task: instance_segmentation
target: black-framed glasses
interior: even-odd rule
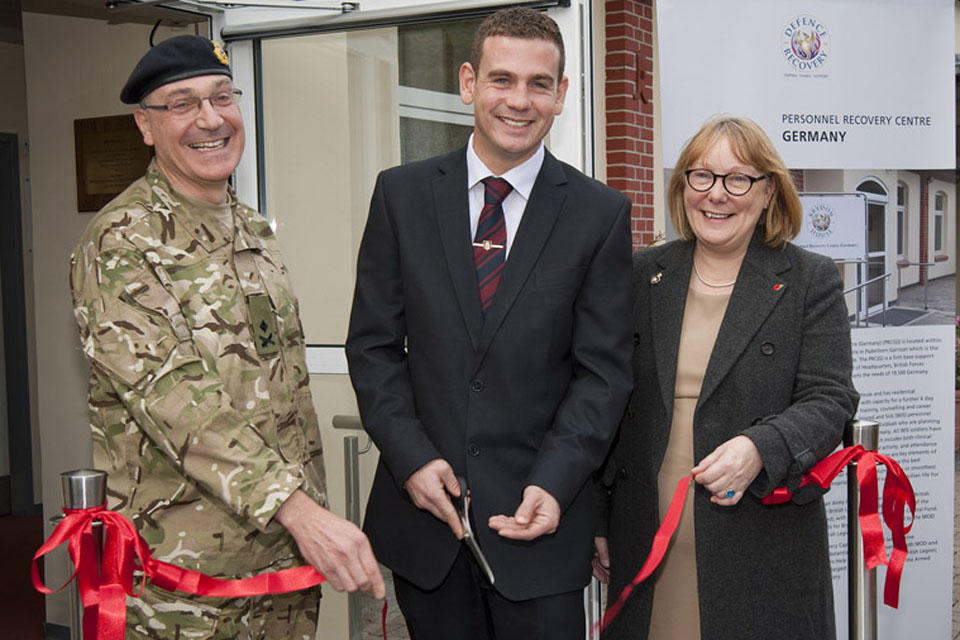
[[[242,95],[242,91],[237,88],[223,90],[206,97],[190,96],[178,96],[161,105],[149,105],[141,102],[139,106],[145,109],[161,110],[179,116],[193,115],[200,111],[204,100],[208,101],[216,109],[224,109],[236,104]]]
[[[736,172],[725,174],[717,174],[705,169],[688,169],[685,173],[687,184],[694,190],[700,192],[707,192],[713,187],[717,179],[721,179],[723,187],[730,195],[739,196],[744,195],[750,191],[755,182],[769,178],[766,174],[756,177]]]

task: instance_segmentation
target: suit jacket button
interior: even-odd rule
[[[635,346],[639,345],[640,341],[640,337],[639,333],[635,333],[633,334],[633,338],[634,346]]]
[[[765,342],[761,344],[761,350],[762,354],[767,355],[773,355],[775,351],[774,345],[770,342]]]
[[[629,474],[628,473],[627,469],[625,467],[621,467],[619,471],[619,477],[622,479],[627,479]]]
[[[480,454],[480,448],[472,443],[468,445],[467,450],[468,454],[475,457]]]
[[[632,418],[634,417],[635,413],[632,407],[633,406],[628,405],[626,408],[625,413],[627,417]]]
[[[471,389],[475,392],[479,392],[483,390],[485,386],[483,382],[479,380],[474,380],[471,385]]]

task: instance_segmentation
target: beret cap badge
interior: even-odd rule
[[[230,62],[226,52],[220,43],[215,41],[211,41],[213,45],[214,49],[214,54],[223,65],[229,66]]]

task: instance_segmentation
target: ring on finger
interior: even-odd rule
[[[720,494],[719,493],[719,497],[726,499],[730,499],[734,497],[736,495],[736,491],[733,489],[728,489],[728,490]]]

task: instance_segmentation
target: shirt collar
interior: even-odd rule
[[[533,155],[522,163],[512,168],[500,176],[508,181],[514,190],[518,192],[525,200],[529,200],[532,189],[543,163],[545,152],[542,141]],[[472,188],[483,179],[495,175],[484,164],[477,155],[473,147],[474,134],[471,134],[467,145],[467,182],[468,190]]]

